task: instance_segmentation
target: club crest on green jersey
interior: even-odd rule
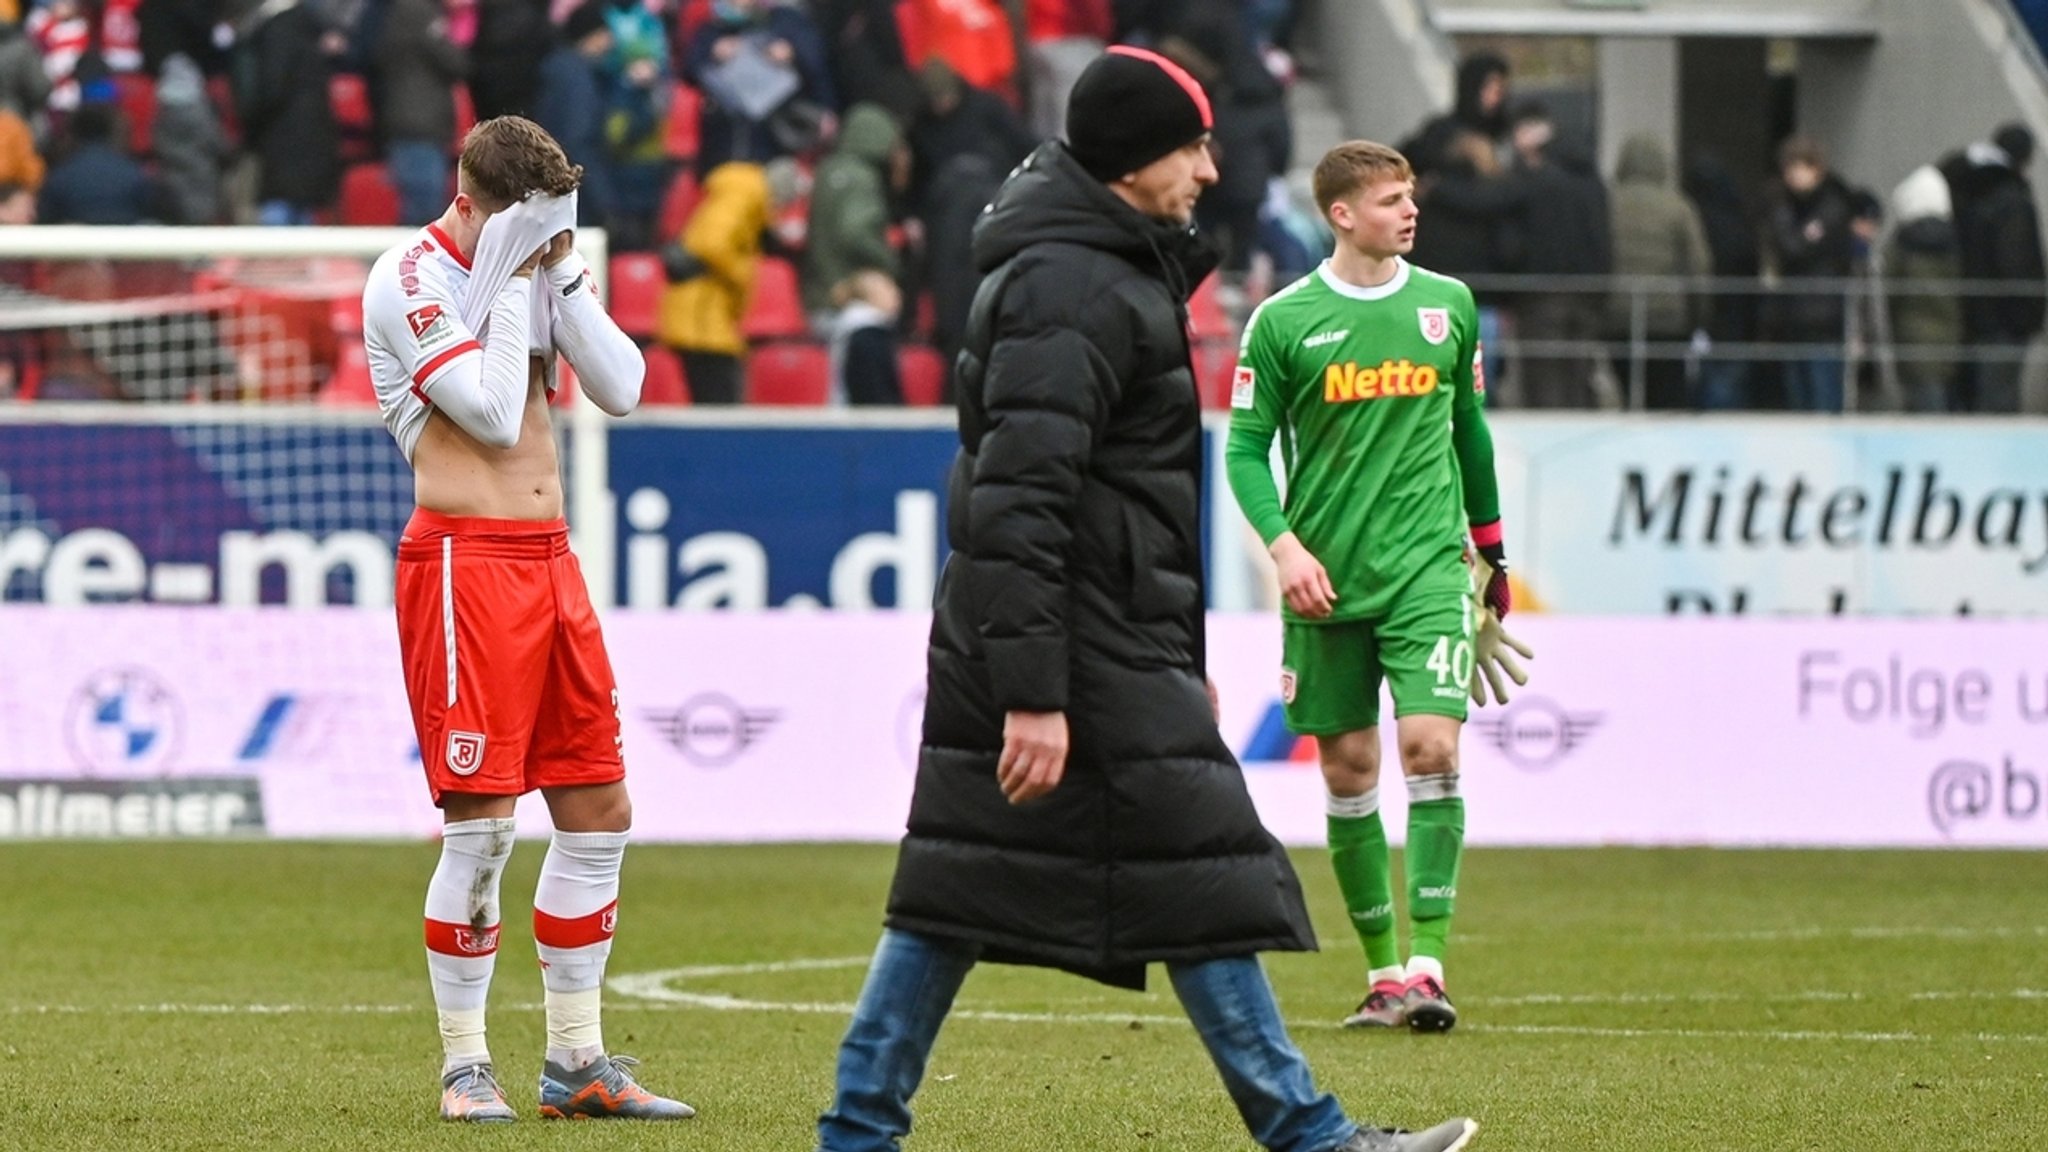
[[[1431,345],[1441,345],[1450,336],[1450,320],[1449,309],[1444,307],[1419,307],[1417,311],[1420,330],[1424,339]]]

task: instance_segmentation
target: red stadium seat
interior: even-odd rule
[[[453,86],[452,94],[454,102],[455,122],[454,138],[451,144],[452,153],[459,155],[466,136],[477,120],[473,100],[467,85],[459,83]]]
[[[809,332],[808,320],[801,301],[797,270],[790,261],[774,257],[764,257],[759,260],[751,298],[741,323],[742,335],[753,341],[804,338]]]
[[[665,135],[665,152],[671,159],[690,160],[696,156],[700,145],[701,94],[693,86],[679,81],[673,87]]]
[[[910,406],[936,406],[941,404],[947,375],[947,366],[938,350],[928,345],[916,344],[905,344],[900,347],[898,359],[899,377],[905,405]]]
[[[1219,276],[1212,274],[1200,283],[1190,298],[1187,305],[1190,322],[1197,340],[1209,341],[1228,338],[1230,334],[1228,321],[1218,296]]]
[[[694,174],[688,167],[679,170],[670,183],[661,206],[658,226],[658,238],[663,243],[675,240],[680,236],[692,213],[701,199],[702,192]]]
[[[340,342],[337,351],[337,362],[333,376],[319,396],[319,401],[323,406],[338,407],[377,407],[377,400],[365,348],[359,339],[348,339]]]
[[[611,258],[609,269],[609,306],[612,316],[622,330],[637,339],[650,339],[656,330],[660,297],[667,283],[659,257],[650,253],[623,253]]]
[[[826,404],[829,394],[830,358],[827,349],[818,344],[793,342],[764,345],[752,351],[747,362],[746,398],[750,404],[791,406],[816,406]]]
[[[1237,362],[1237,346],[1228,340],[1198,340],[1191,349],[1196,388],[1203,408],[1222,409],[1229,406],[1231,388]]]
[[[399,223],[400,207],[399,195],[384,163],[352,165],[343,176],[339,223],[351,226],[394,226]]]
[[[677,354],[663,345],[657,344],[645,349],[646,371],[641,393],[641,405],[689,405],[691,398],[683,367]]]
[[[146,156],[153,150],[153,127],[157,111],[155,84],[146,73],[117,73],[112,78],[118,103],[128,131],[128,151],[134,156]]]
[[[374,122],[371,99],[367,82],[363,76],[352,73],[338,72],[332,75],[329,84],[329,100],[332,115],[337,127],[346,132],[370,132]]]

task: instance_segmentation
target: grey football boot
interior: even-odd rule
[[[1361,1129],[1334,1152],[1459,1152],[1467,1147],[1478,1128],[1477,1122],[1468,1118],[1456,1118],[1419,1132],[1383,1129]]]

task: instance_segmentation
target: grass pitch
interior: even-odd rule
[[[834,1050],[875,938],[894,849],[869,845],[631,849],[605,1023],[610,1048],[643,1057],[645,1083],[695,1103],[702,1115],[680,1126],[541,1123],[532,1114],[543,1024],[527,917],[542,845],[522,843],[505,882],[505,930],[492,1003],[492,1049],[521,1123],[479,1131],[436,1121],[438,1049],[417,925],[434,846],[249,843],[8,844],[0,858],[0,1149],[636,1149],[807,1152],[815,1114],[829,1097]],[[1321,852],[1297,857],[1326,946],[1321,954],[1267,958],[1292,1029],[1324,1084],[1359,1118],[1408,1125],[1470,1112],[1484,1125],[1474,1151],[2027,1150],[2048,1147],[2048,853],[1473,851],[1466,861],[1449,981],[1465,1020],[1447,1037],[1346,1033],[1333,1026],[1360,995],[1363,969]],[[909,1150],[1240,1152],[1251,1147],[1159,972],[1148,995],[1117,992],[1058,974],[983,966],[970,980],[932,1060]]]

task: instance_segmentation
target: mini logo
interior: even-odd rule
[[[176,752],[183,725],[182,706],[167,684],[153,672],[133,666],[97,671],[72,693],[65,732],[74,758],[87,773],[108,770],[126,774],[159,772],[167,768]]]
[[[1337,342],[1345,338],[1348,334],[1348,329],[1341,329],[1312,335],[1302,340],[1302,348],[1315,348]]]
[[[1234,370],[1230,402],[1232,409],[1250,409],[1254,408],[1255,378],[1254,368],[1240,363]]]
[[[454,933],[456,947],[462,953],[468,955],[485,955],[495,952],[498,946],[499,926],[495,925],[486,929],[475,929],[457,926]]]
[[[1450,333],[1449,309],[1445,308],[1422,307],[1417,309],[1420,329],[1423,338],[1432,345],[1440,345],[1447,339]]]
[[[731,764],[775,725],[780,714],[776,710],[747,708],[721,693],[703,693],[688,700],[674,710],[647,710],[642,714],[686,760],[701,767],[714,768]]]
[[[466,776],[474,774],[482,765],[486,739],[483,734],[451,729],[447,738],[446,762],[449,769],[457,775]]]
[[[1295,701],[1297,686],[1297,677],[1294,669],[1282,667],[1280,678],[1280,690],[1283,703],[1290,704]]]
[[[600,920],[601,931],[607,936],[613,935],[616,929],[617,919],[617,906],[615,902],[603,910]]]
[[[1531,771],[1544,771],[1555,765],[1587,739],[1603,722],[1603,714],[1596,712],[1569,712],[1544,697],[1529,697],[1515,700],[1499,717],[1473,720],[1472,727],[1516,766]]]

